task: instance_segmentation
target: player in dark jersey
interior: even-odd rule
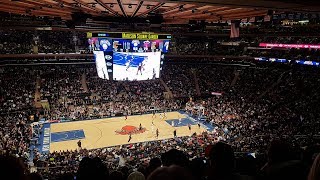
[[[153,70],[153,79],[156,79],[156,73],[154,67]]]
[[[144,71],[144,65],[145,67],[144,61],[148,58],[145,58],[141,63],[139,63],[137,72],[136,76],[137,74],[138,76],[139,70],[141,75],[142,75],[142,71]]]
[[[158,140],[159,132],[158,127],[156,130],[156,137]]]
[[[77,143],[78,147],[81,148],[82,146],[81,140],[80,139]]]
[[[140,63],[139,62],[138,70],[136,75],[138,75],[139,71],[140,71],[141,76],[142,74],[142,65],[144,64]]]
[[[173,132],[174,137],[178,137],[177,136],[176,128]]]
[[[130,142],[132,138],[131,135],[132,134],[129,134],[129,138],[128,142]]]
[[[192,125],[188,124],[189,131],[191,131],[191,126]]]

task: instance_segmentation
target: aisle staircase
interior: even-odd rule
[[[161,84],[165,89],[164,95],[166,99],[168,99],[173,98],[173,94],[169,87],[167,85],[163,80],[162,78],[159,78]]]
[[[234,77],[230,85],[231,87],[234,86],[239,78],[240,74],[240,71],[238,70],[234,70]]]
[[[39,77],[36,78],[35,93],[34,97],[35,107],[38,109],[42,107],[41,102],[41,95],[40,91],[41,85],[41,78]]]
[[[197,96],[201,96],[201,93],[198,80],[196,72],[194,69],[191,69],[191,73],[192,73],[195,85],[196,92]]]
[[[261,98],[271,91],[278,85],[282,82],[282,80],[286,78],[289,74],[287,74],[291,71],[289,70],[290,71],[286,71],[282,73],[279,77],[276,82],[275,82],[268,88],[262,93],[261,94],[257,99],[260,99]]]
[[[81,77],[81,83],[82,87],[85,92],[89,92],[88,85],[87,87],[86,75],[84,72]]]

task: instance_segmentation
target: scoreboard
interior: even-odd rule
[[[117,38],[130,39],[147,40],[164,39],[172,40],[171,39],[171,35],[169,34],[160,34],[143,32],[141,33],[120,32],[100,33],[94,33],[88,32],[87,34],[87,38],[98,37],[96,38],[103,37],[108,38],[106,37],[113,38]]]
[[[87,35],[89,47],[89,50],[94,52],[97,70],[97,71],[100,78],[118,80],[145,80],[159,78],[164,54],[168,52],[170,40],[172,38],[170,34],[161,34],[146,32],[139,33],[125,32],[100,32],[96,33],[88,32]]]

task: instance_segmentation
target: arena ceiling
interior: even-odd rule
[[[300,1],[300,0],[291,1],[285,0],[281,0],[282,2],[274,0],[190,0],[188,1],[162,0],[81,0],[0,0],[0,11],[18,14],[25,14],[39,16],[61,17],[63,19],[72,19],[72,14],[76,12],[80,12],[99,17],[120,17],[131,18],[138,17],[142,18],[146,17],[151,13],[159,14],[162,15],[165,23],[186,23],[190,20],[204,20],[208,21],[229,20],[253,17],[267,15],[268,10],[270,9],[302,11],[320,11],[320,7],[309,3],[309,0]]]

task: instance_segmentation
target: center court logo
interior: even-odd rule
[[[128,125],[123,127],[122,126],[121,130],[114,131],[118,134],[121,135],[137,134],[140,134],[145,132],[146,130],[146,128],[142,128],[140,129],[137,127]]]

